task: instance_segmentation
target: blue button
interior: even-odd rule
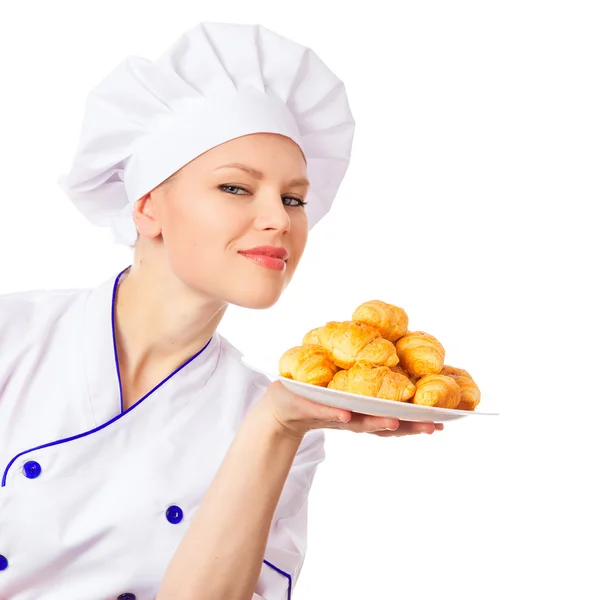
[[[124,593],[119,596],[117,600],[136,600],[136,598],[135,594],[131,593]]]
[[[41,474],[42,470],[41,466],[38,462],[34,461],[27,461],[23,467],[23,471],[26,477],[32,479],[37,478]]]
[[[8,566],[8,561],[5,556],[1,555],[0,556],[0,571],[4,571]]]
[[[179,506],[173,505],[166,510],[166,517],[169,522],[173,524],[177,524],[181,522],[183,518],[183,511]]]

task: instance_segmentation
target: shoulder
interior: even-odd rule
[[[245,389],[245,400],[244,415],[252,405],[260,399],[272,382],[268,376],[247,364],[240,350],[235,347],[232,343],[221,335],[219,335],[221,354],[221,360],[227,364],[227,368],[230,378],[243,381]],[[325,456],[324,448],[325,438],[325,433],[323,429],[315,429],[308,432],[305,436],[299,449],[296,461],[311,461],[320,462]]]
[[[243,353],[227,339],[219,333],[220,349],[221,354],[220,361],[226,365],[229,375],[243,381],[252,397],[257,393],[264,394],[271,381],[266,375],[251,367],[244,359]],[[251,393],[251,389],[255,390],[254,394]],[[254,402],[258,398],[252,398]]]
[[[39,289],[0,295],[0,323],[4,325],[14,319],[18,319],[22,321],[31,320],[63,310],[89,294],[90,289],[75,289],[45,290]]]
[[[69,309],[83,300],[89,294],[89,290],[81,289],[68,289],[63,290],[32,290],[0,295],[0,348],[15,340],[22,340],[24,335],[30,336],[38,332],[47,331],[52,328],[60,318],[69,313]]]

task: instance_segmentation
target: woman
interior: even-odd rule
[[[94,223],[110,226],[119,241],[134,246],[133,265],[92,290],[36,291],[0,297],[0,425],[2,484],[0,491],[0,599],[162,599],[276,600],[290,598],[305,556],[307,499],[317,465],[325,458],[323,428],[336,428],[391,437],[433,430],[439,426],[370,417],[320,405],[293,394],[242,364],[240,353],[216,331],[229,303],[254,309],[272,307],[290,281],[302,255],[310,228],[327,212],[348,167],[354,124],[341,81],[309,50],[259,26],[205,23],[191,29],[155,62],[134,58],[123,62],[91,92],[73,168],[60,182],[71,199]]]

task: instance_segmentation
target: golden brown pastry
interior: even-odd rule
[[[480,390],[469,373],[463,369],[452,367],[445,364],[440,373],[454,378],[461,390],[461,400],[457,408],[459,410],[474,410],[480,402],[481,396]]]
[[[290,349],[283,354],[280,360],[279,366],[280,374],[290,379],[324,387],[329,383],[338,369],[330,359],[326,351],[319,345],[302,345]]]
[[[416,382],[419,378],[419,376],[412,375],[406,371],[405,371],[399,364],[389,368],[394,372],[399,373],[410,379],[410,381],[414,384],[416,384]]]
[[[415,404],[427,406],[434,406],[440,408],[448,408],[452,409],[457,408],[461,400],[461,389],[457,382],[450,376],[437,374],[429,374],[420,378],[416,383],[416,388],[412,402]]]
[[[460,368],[453,367],[448,365],[444,365],[440,373],[454,377],[459,376],[468,378],[473,379],[471,375],[465,370]]]
[[[336,373],[327,387],[356,394],[402,402],[406,402],[414,395],[415,387],[409,379],[400,373],[396,373],[384,366],[373,366],[360,361],[348,370],[341,370]]]
[[[419,377],[430,374],[438,374],[444,366],[445,350],[441,344],[434,336],[422,331],[414,331],[408,333],[397,341],[395,346],[399,359],[400,366],[410,375]]]
[[[305,336],[302,341],[302,345],[308,345],[313,344],[320,345],[319,336],[319,331],[323,328],[321,327],[310,330]]]
[[[315,331],[320,344],[324,347],[332,361],[339,367],[343,369],[349,369],[359,360],[373,365],[390,367],[398,364],[399,360],[394,345],[383,338],[377,329],[359,322],[349,321],[338,322],[333,320]]]
[[[398,364],[390,368],[390,370],[392,370],[394,372],[399,373],[405,376],[410,378],[409,374]]]
[[[328,384],[327,387],[333,389],[341,391],[347,391],[348,383],[348,370],[340,370],[335,373],[332,379]]]
[[[295,380],[367,396],[461,410],[474,410],[480,404],[481,394],[471,375],[465,370],[444,364],[446,352],[439,340],[425,331],[408,331],[408,314],[401,308],[378,299],[361,303],[353,313],[351,321],[331,321],[306,333],[300,346],[288,350],[280,359],[280,374]]]
[[[394,305],[386,303],[380,300],[373,300],[361,304],[354,312],[352,316],[352,320],[372,326],[379,330],[383,338],[395,343],[398,339],[406,334],[408,330],[408,315],[403,309]]]

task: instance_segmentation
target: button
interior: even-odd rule
[[[120,595],[117,600],[136,600],[136,598],[135,594],[131,593],[124,593]]]
[[[173,505],[166,510],[166,517],[169,522],[173,524],[179,524],[183,518],[183,511],[179,506]]]
[[[34,461],[29,461],[24,464],[23,469],[24,474],[27,478],[32,479],[37,478],[41,474],[42,470],[41,466],[38,462]]]
[[[8,566],[8,561],[5,556],[1,555],[0,556],[0,571],[4,571]]]

